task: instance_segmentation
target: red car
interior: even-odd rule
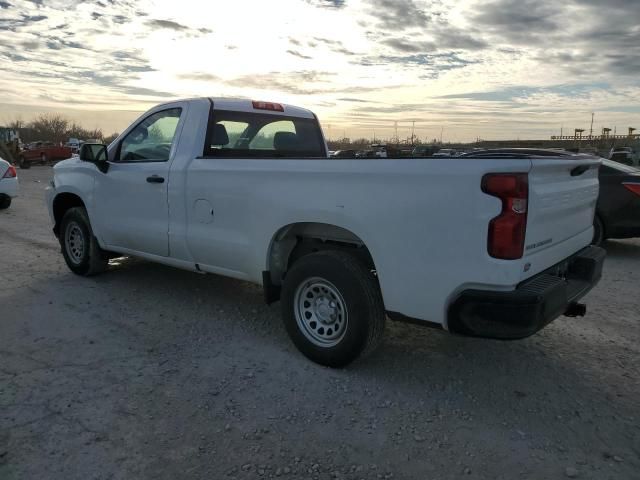
[[[38,162],[45,164],[50,161],[54,161],[67,159],[72,156],[72,149],[68,147],[59,146],[52,142],[34,142],[26,146],[20,154],[19,165],[22,168],[30,168],[31,164]]]

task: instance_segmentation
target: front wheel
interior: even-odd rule
[[[385,312],[379,285],[372,271],[358,259],[348,253],[340,251],[323,251],[304,256],[297,261],[285,277],[281,296],[284,324],[294,344],[306,356],[317,363],[332,367],[343,367],[360,357],[373,351],[380,343],[384,332]]]
[[[92,232],[91,227],[87,213],[85,209],[81,207],[76,207],[68,210],[62,219],[59,238],[62,250],[63,256],[70,270],[79,275],[88,276],[103,272],[107,267],[109,258],[107,253],[100,248],[96,239]]]
[[[21,156],[20,159],[19,163],[19,167],[22,169],[28,169],[31,167],[30,162],[30,161],[23,156]]]
[[[46,154],[44,153],[42,153],[40,157],[41,162],[43,165],[46,164],[48,159]]]

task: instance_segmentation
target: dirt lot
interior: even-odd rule
[[[89,279],[77,277],[66,268],[51,230],[42,196],[52,169],[38,166],[20,173],[22,195],[8,211],[0,212],[0,479],[216,479],[220,478],[371,479],[545,479],[562,478],[623,479],[640,478],[640,241],[611,241],[603,281],[586,299],[590,310],[584,319],[561,318],[533,338],[514,342],[468,339],[406,324],[388,323],[385,343],[377,353],[345,370],[330,370],[310,363],[293,348],[279,320],[279,305],[265,307],[259,287],[221,277],[200,275],[136,260],[123,260],[104,275]]]

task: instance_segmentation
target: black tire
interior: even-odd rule
[[[10,207],[12,200],[9,196],[4,194],[0,194],[0,210],[6,209]]]
[[[30,161],[23,157],[24,156],[20,157],[19,167],[22,169],[29,169],[31,166]]]
[[[293,342],[302,353],[314,362],[331,367],[344,367],[359,357],[365,356],[375,350],[382,340],[386,318],[383,301],[378,283],[370,268],[349,253],[341,251],[322,251],[304,256],[295,262],[285,277],[281,295],[283,320],[286,329]],[[305,322],[299,308],[308,308],[307,296],[298,294],[317,284],[312,282],[323,282],[334,290],[327,290],[327,297],[316,297],[312,302],[326,301],[336,298],[335,291],[339,297],[337,309],[330,309],[339,315],[331,314],[331,325],[313,320],[321,318],[313,316],[307,309],[303,315],[310,315]],[[327,334],[335,328],[336,335],[340,328],[341,336],[328,345],[320,345],[311,338],[321,330],[325,335],[325,327]],[[340,315],[341,310],[345,310],[345,316]],[[337,307],[332,301],[331,307]]]
[[[59,240],[61,245],[63,256],[70,270],[79,275],[86,276],[94,275],[105,271],[108,265],[109,258],[108,253],[102,250],[93,234],[86,210],[82,207],[75,207],[68,210],[63,217],[60,228]]]
[[[606,239],[604,225],[600,217],[597,214],[594,218],[593,229],[594,227],[594,233],[592,241],[592,245],[598,246],[602,244],[602,242]]]
[[[46,154],[44,153],[42,153],[40,157],[41,163],[44,165],[46,165],[48,159]]]

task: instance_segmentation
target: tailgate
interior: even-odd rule
[[[525,257],[529,256],[550,248],[559,248],[561,243],[592,228],[599,188],[598,175],[600,158],[586,155],[568,155],[556,157],[531,157],[532,167],[529,173],[529,201],[525,248]],[[576,252],[568,251],[559,253],[570,255]]]

